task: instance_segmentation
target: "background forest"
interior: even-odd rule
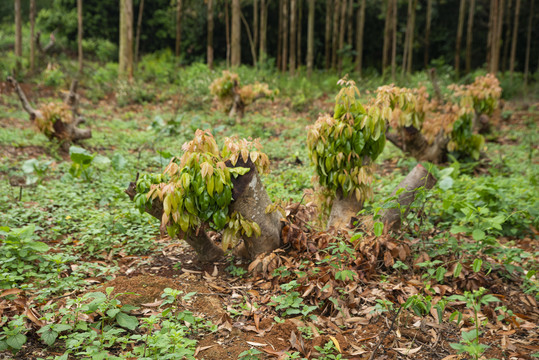
[[[451,65],[457,73],[467,74],[472,70],[485,67],[492,72],[515,71],[530,74],[537,71],[539,64],[538,4],[534,5],[534,0],[430,0],[388,1],[306,0],[203,1],[183,0],[175,1],[159,0],[146,2],[134,0],[126,2],[133,17],[130,30],[136,45],[137,60],[147,54],[175,54],[182,65],[206,61],[208,56],[218,62],[230,62],[230,56],[238,47],[241,54],[232,65],[262,63],[258,65],[293,71],[309,64],[309,46],[312,50],[313,69],[338,69],[339,73],[362,72],[366,75],[382,74],[382,70],[394,66],[407,73],[433,66]],[[82,1],[82,19],[84,30],[82,46],[86,58],[98,60],[102,63],[118,61],[120,7],[114,1]],[[77,4],[75,0],[35,0],[37,28],[46,39],[52,32],[56,39],[58,53],[71,54],[77,51]],[[0,48],[4,51],[14,45],[9,34],[13,34],[14,14],[12,2],[4,1],[0,6],[1,41]],[[21,16],[27,33],[30,1],[21,1]],[[312,43],[308,41],[310,16],[313,23]],[[25,52],[29,51],[30,43],[26,35],[22,41]],[[2,70],[5,74],[11,69],[8,61],[3,61]]]
[[[539,2],[529,0],[1,0],[0,5],[0,358],[59,360],[100,359],[308,360],[494,359],[529,360],[539,358],[539,130]]]

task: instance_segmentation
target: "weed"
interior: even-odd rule
[[[282,316],[287,316],[300,315],[304,318],[313,318],[314,315],[308,315],[312,312],[318,308],[315,306],[310,306],[303,303],[303,299],[297,291],[290,291],[299,286],[295,280],[286,284],[281,285],[282,290],[287,293],[280,295],[272,297],[268,305],[275,307],[276,310],[280,312]]]
[[[256,355],[260,355],[263,353],[262,352],[254,348],[251,348],[251,349],[244,351],[238,355],[238,360],[257,360],[260,358]]]
[[[2,333],[0,333],[0,351],[9,350],[14,354],[18,352],[27,341],[27,337],[25,334],[29,329],[25,327],[25,322],[26,316],[22,315],[15,315],[11,321],[7,321],[7,317],[4,316],[1,322],[7,324],[2,327]]]
[[[320,357],[317,358],[320,360],[334,360],[343,359],[342,354],[340,354],[338,349],[333,341],[328,341],[323,347],[319,346],[315,346],[314,348],[320,353]]]
[[[480,329],[483,324],[479,321],[478,316],[482,306],[492,302],[498,302],[499,300],[494,296],[489,294],[485,294],[486,290],[485,288],[481,288],[478,290],[474,290],[473,292],[467,291],[462,295],[454,295],[449,297],[448,300],[453,301],[464,301],[467,307],[473,311],[473,319],[471,319],[475,327],[474,330],[462,332],[462,340],[458,343],[451,343],[450,346],[455,349],[456,349],[459,354],[465,352],[477,360],[484,353],[488,346],[479,342],[479,337],[481,333]]]

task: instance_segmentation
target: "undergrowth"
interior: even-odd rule
[[[213,110],[208,85],[222,73],[199,64],[178,69],[172,54],[165,52],[141,58],[133,85],[116,82],[116,65],[89,64],[96,71],[81,80],[87,100],[81,105],[95,136],[83,144],[84,149],[65,154],[42,135],[35,133],[13,94],[1,94],[0,117],[12,119],[16,126],[0,126],[0,147],[7,156],[0,159],[0,260],[2,300],[14,301],[21,292],[33,299],[30,305],[39,312],[40,331],[28,313],[5,312],[1,321],[0,350],[16,353],[30,341],[53,350],[47,359],[90,358],[194,358],[199,336],[218,330],[216,326],[178,306],[191,300],[187,294],[165,290],[161,307],[153,315],[143,315],[120,301],[111,289],[92,288],[89,278],[101,283],[113,279],[119,270],[118,260],[127,257],[149,257],[163,252],[159,226],[149,215],[140,215],[123,192],[139,172],[162,172],[170,159],[198,129],[211,129],[218,142],[226,136],[259,138],[271,161],[273,171],[263,179],[272,200],[301,201],[304,190],[312,189],[305,127],[314,122],[319,112],[328,112],[334,100],[324,96],[337,92],[337,75],[317,73],[309,80],[301,76],[291,79],[266,67],[258,71],[242,66],[236,70],[245,83],[260,81],[280,91],[275,110],[270,102],[258,101],[239,123]],[[231,317],[240,318],[257,307],[271,314],[275,325],[295,316],[306,322],[315,322],[318,316],[349,312],[346,300],[351,287],[373,282],[383,289],[392,281],[413,277],[419,279],[416,295],[398,291],[398,297],[380,297],[370,303],[373,319],[382,316],[407,324],[409,318],[437,313],[439,321],[460,329],[466,320],[468,329],[450,346],[477,359],[487,350],[480,340],[487,326],[484,317],[478,317],[484,307],[494,305],[494,315],[507,324],[516,321],[509,302],[493,297],[484,279],[494,276],[505,284],[514,284],[524,293],[539,301],[537,250],[524,249],[519,243],[526,239],[537,240],[539,201],[537,197],[539,173],[536,158],[538,108],[531,107],[519,125],[487,135],[486,152],[491,162],[463,163],[453,160],[444,166],[430,167],[439,181],[433,192],[422,191],[403,222],[404,232],[392,239],[379,227],[374,230],[384,242],[371,265],[369,255],[374,253],[375,234],[358,231],[343,235],[317,238],[310,224],[308,228],[317,252],[304,251],[293,264],[284,263],[265,274],[278,284],[264,304],[251,305],[243,293],[227,311]],[[387,145],[375,170],[374,199],[365,205],[365,212],[377,214],[390,204],[380,194],[388,194],[417,162],[403,157],[397,149]],[[343,359],[339,343],[332,340],[314,348],[319,359]],[[362,95],[382,84],[379,77],[374,76],[358,83]],[[320,292],[306,290],[322,278],[331,279],[331,293]],[[429,80],[424,72],[400,81],[400,85],[412,87]],[[241,267],[229,265],[229,275],[250,278]],[[505,96],[518,92],[508,82],[502,75],[501,82]],[[297,333],[308,342],[314,336],[312,326]],[[251,349],[240,354],[245,359],[256,359],[261,353]],[[451,297],[438,294],[445,285],[456,290]],[[51,78],[51,86],[63,87],[65,80]],[[304,355],[290,349],[288,359],[300,358]],[[48,300],[66,296],[64,306]],[[107,98],[114,93],[120,110]],[[440,83],[451,82],[451,77],[440,76]],[[12,179],[22,179],[19,185],[9,185]],[[462,83],[471,82],[472,76],[463,78]],[[396,171],[384,171],[390,164]]]

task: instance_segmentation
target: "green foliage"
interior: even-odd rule
[[[262,352],[254,348],[251,348],[251,349],[244,351],[238,355],[238,360],[256,360],[261,359],[256,355],[260,355],[263,354]]]
[[[353,81],[340,80],[340,83],[343,87],[336,98],[334,117],[321,116],[314,125],[310,127],[307,140],[311,160],[314,164],[320,185],[334,194],[338,191],[345,197],[349,194],[354,194],[358,201],[363,201],[372,197],[372,164],[383,150],[385,143],[385,124],[381,118],[375,118],[369,115],[358,100],[359,92]]]
[[[143,56],[137,66],[137,72],[139,72],[145,82],[151,81],[160,84],[169,84],[174,82],[178,78],[177,65],[177,61],[174,55],[170,49],[164,49],[166,50],[159,51],[149,54]]]
[[[533,190],[533,180],[528,177],[513,173],[513,178],[501,177],[473,177],[461,172],[459,163],[455,163],[450,167],[445,169],[439,185],[441,190],[438,195],[441,199],[441,207],[436,217],[442,219],[443,223],[453,224],[454,232],[461,232],[491,235],[507,234],[513,236],[527,232],[530,226],[538,226],[537,220],[539,215],[537,210],[538,202]]]
[[[231,276],[238,277],[243,277],[247,272],[248,271],[241,267],[236,266],[232,262],[225,270],[230,273]]]
[[[281,316],[295,316],[300,315],[304,318],[309,318],[314,319],[317,317],[313,315],[308,315],[312,312],[317,309],[317,306],[310,306],[303,303],[304,300],[297,291],[289,291],[299,286],[295,281],[289,282],[291,283],[281,285],[281,288],[287,293],[277,296],[273,296],[267,305],[274,306],[277,311],[280,311]]]
[[[314,101],[321,95],[335,91],[336,76],[314,71],[312,79],[283,76],[270,70],[257,71],[245,66],[238,68],[240,77],[249,82],[259,79],[280,90],[304,112],[298,115],[287,106],[261,109],[259,114],[247,114],[244,122],[236,124],[211,111],[208,84],[221,73],[210,71],[203,63],[176,69],[176,74],[167,78],[168,86],[154,87],[156,100],[180,92],[172,101],[119,113],[111,106],[84,106],[96,135],[86,143],[93,158],[88,170],[92,182],[74,181],[67,174],[72,162],[63,160],[41,134],[19,128],[17,124],[29,124],[14,93],[1,94],[0,117],[16,120],[17,127],[0,127],[0,144],[5,151],[0,165],[0,225],[7,225],[0,232],[1,288],[21,288],[40,314],[45,325],[36,336],[36,328],[27,318],[22,321],[10,312],[2,321],[0,343],[3,349],[16,351],[14,347],[6,348],[8,337],[16,347],[23,339],[19,334],[52,346],[57,359],[78,358],[129,358],[152,359],[161,358],[194,359],[197,340],[217,327],[180,308],[192,299],[179,290],[167,289],[163,295],[163,305],[150,316],[137,314],[139,324],[134,331],[120,325],[114,311],[125,304],[111,305],[114,297],[103,292],[109,304],[87,315],[80,312],[97,299],[76,295],[99,291],[89,289],[88,278],[104,283],[123,271],[119,265],[134,255],[146,255],[139,264],[144,267],[158,254],[167,240],[155,241],[160,228],[148,215],[140,216],[123,191],[138,171],[157,174],[159,179],[151,180],[148,188],[165,180],[160,171],[176,150],[200,128],[209,128],[221,137],[237,133],[243,137],[258,136],[272,161],[272,174],[264,180],[271,197],[300,201],[303,189],[308,189],[313,170],[305,166],[308,155],[304,127],[322,108],[321,101]],[[437,312],[439,322],[447,321],[446,309],[458,308],[452,319],[462,324],[464,307],[443,297],[436,303],[436,283],[444,283],[439,289],[461,283],[463,274],[481,277],[491,271],[504,285],[510,281],[521,286],[523,293],[538,297],[536,252],[522,250],[522,245],[534,240],[533,227],[538,228],[537,169],[534,165],[536,137],[535,117],[537,110],[531,105],[527,117],[520,117],[520,108],[507,107],[503,118],[520,125],[497,129],[489,138],[499,137],[499,141],[485,143],[492,162],[469,165],[452,160],[449,168],[434,171],[438,181],[436,189],[431,190],[425,207],[419,203],[412,206],[423,216],[407,217],[399,242],[412,242],[412,253],[426,253],[431,259],[412,266],[411,258],[396,262],[379,276],[383,292],[397,277],[413,276],[424,281],[425,291],[405,299],[407,315],[425,316],[426,312]],[[284,264],[273,271],[274,283],[290,282],[274,297],[290,306],[278,310],[251,302],[247,295],[227,310],[242,321],[254,312],[269,311],[284,317],[313,316],[324,309],[338,311],[349,287],[362,280],[364,264],[357,251],[369,239],[358,232],[349,242],[346,237],[331,240],[325,252],[314,253],[316,260],[303,261],[298,271]],[[83,96],[104,94],[114,90],[117,76],[116,63],[101,66],[85,61],[93,79],[82,79]],[[367,204],[366,213],[385,210],[382,193],[390,192],[414,163],[409,159],[399,159],[396,165],[400,170],[379,177],[376,202]],[[326,270],[338,294],[322,302],[312,301],[313,293],[303,296],[306,286]],[[21,202],[17,201],[19,190],[7,186],[6,177],[24,168],[29,179],[37,177],[36,186],[23,190]],[[391,317],[398,305],[379,299],[371,304],[378,315]],[[15,233],[29,225],[35,225],[34,234],[27,239],[5,241],[7,233]],[[514,325],[511,303],[495,309],[499,321]],[[372,90],[379,84],[379,77],[363,78],[359,89]],[[394,165],[397,152],[389,145],[379,159]],[[412,87],[427,79],[426,73],[418,73],[402,83]],[[234,265],[226,269],[234,276],[244,276],[244,266]],[[24,244],[38,241],[48,246],[48,251],[37,251]],[[478,333],[463,335],[462,346],[473,344]],[[158,59],[147,72],[149,78],[158,72]],[[63,300],[47,304],[49,299],[71,294]],[[300,352],[290,351],[288,358],[301,358]],[[310,336],[309,329],[299,329],[304,339]],[[326,356],[339,356],[335,349],[328,349]],[[440,73],[441,84],[452,80]],[[320,304],[320,308],[308,312],[311,304]],[[376,234],[384,233],[381,225],[376,225]],[[29,155],[40,160],[27,162]],[[106,167],[103,155],[111,159]],[[186,260],[181,267],[191,268]],[[297,314],[284,315],[290,309]],[[9,51],[4,59],[11,61]]]
[[[325,343],[323,347],[319,346],[315,346],[314,349],[320,353],[320,357],[317,358],[320,360],[334,360],[343,359],[342,354],[340,354],[338,349],[333,341],[327,341],[329,342]]]
[[[2,319],[2,323],[7,323],[2,327],[2,331],[0,333],[0,351],[10,350],[12,353],[16,354],[22,347],[27,341],[27,337],[25,334],[29,330],[26,326],[25,322],[26,316],[22,315],[15,315],[12,320],[8,321],[6,315]]]
[[[180,231],[186,232],[194,230],[203,223],[208,223],[214,230],[223,230],[222,246],[225,250],[235,245],[238,241],[237,236],[241,234],[248,236],[260,235],[259,225],[254,222],[246,220],[238,213],[229,214],[229,206],[232,201],[232,191],[233,185],[230,178],[246,174],[250,168],[240,167],[228,167],[224,162],[229,161],[234,166],[240,158],[245,163],[250,160],[257,168],[260,173],[266,172],[269,164],[268,156],[260,152],[258,144],[245,140],[226,139],[223,149],[220,153],[218,147],[211,133],[197,130],[195,137],[191,142],[185,144],[183,148],[185,152],[181,158],[173,158],[170,163],[162,174],[151,174],[143,175],[137,183],[137,194],[135,198],[135,203],[141,212],[151,205],[153,200],[159,198],[163,203],[163,214],[162,223],[167,225],[168,233],[173,236]]]
[[[22,170],[26,175],[26,181],[27,185],[38,183],[42,181],[52,162],[50,161],[40,161],[34,158],[25,161],[22,166]]]
[[[259,98],[273,98],[278,92],[277,90],[273,91],[269,89],[268,84],[256,82],[255,83],[241,86],[239,74],[224,70],[223,72],[223,76],[214,80],[209,87],[211,94],[215,96],[223,110],[228,111],[238,99],[234,97],[239,96],[243,105],[247,106],[251,104]]]
[[[480,329],[482,324],[478,321],[478,315],[481,310],[481,307],[492,302],[500,302],[495,296],[489,294],[485,294],[486,290],[487,289],[481,288],[478,290],[474,290],[473,292],[465,291],[463,295],[454,295],[449,297],[448,300],[453,301],[464,301],[467,307],[473,311],[474,316],[473,321],[475,328],[470,331],[466,331],[462,332],[462,340],[458,343],[451,343],[450,346],[455,349],[456,349],[459,354],[464,352],[470,355],[475,359],[479,359],[481,356],[489,346],[479,342],[479,337],[481,333]]]
[[[59,66],[48,66],[42,73],[43,83],[48,86],[54,87],[58,87],[63,85],[66,83],[66,79],[65,72],[60,69]]]
[[[43,242],[35,241],[35,225],[29,225],[22,228],[16,229],[11,229],[8,227],[0,227],[0,235],[3,239],[0,248],[0,269],[4,275],[0,282],[0,288],[7,289],[16,284],[34,276],[39,269],[45,267],[47,263],[42,255],[49,250],[49,246]]]
[[[109,287],[104,292],[93,292],[77,298],[67,300],[66,308],[60,309],[61,317],[56,321],[49,315],[44,316],[49,323],[38,331],[43,342],[50,346],[55,344],[58,339],[64,341],[68,350],[64,355],[71,353],[81,357],[87,357],[101,359],[110,358],[110,351],[116,347],[120,347],[125,350],[128,344],[132,344],[131,351],[125,351],[123,357],[134,357],[146,359],[160,358],[177,359],[194,359],[196,341],[189,338],[194,332],[210,330],[214,332],[215,328],[211,323],[206,322],[187,311],[178,311],[175,305],[177,298],[182,292],[177,290],[166,289],[162,296],[165,300],[164,305],[172,305],[172,307],[155,315],[144,317],[140,320],[128,313],[138,308],[119,302],[118,297],[132,293],[119,293],[112,296],[113,288]],[[96,323],[92,324],[84,320],[82,316],[99,319]],[[182,298],[186,300],[193,294],[188,294]]]
[[[155,98],[155,90],[153,86],[141,80],[138,79],[133,82],[122,80],[118,80],[116,90],[117,102],[120,107],[132,104],[142,104],[153,101]]]
[[[88,38],[83,40],[83,51],[86,57],[89,53],[89,56],[94,55],[96,59],[102,63],[106,63],[110,61],[117,61],[118,53],[118,45],[108,40],[100,38]]]
[[[490,74],[476,78],[472,84],[459,86],[454,84],[447,86],[451,94],[445,99],[431,99],[424,86],[417,89],[400,88],[393,85],[378,87],[374,106],[369,109],[369,114],[375,117],[381,117],[389,123],[391,127],[399,131],[406,127],[413,127],[421,132],[429,144],[441,136],[448,138],[447,151],[454,152],[477,160],[484,145],[484,136],[475,133],[473,127],[474,117],[478,117],[482,114],[491,115],[498,107],[498,102],[501,96],[501,90],[498,79]]]
[[[95,154],[92,154],[85,149],[77,146],[71,146],[69,150],[70,156],[72,163],[68,173],[75,178],[82,178],[84,181],[89,182],[92,180],[92,170],[90,167],[96,156]]]
[[[485,141],[483,136],[479,134],[475,134],[473,131],[473,114],[467,113],[457,119],[453,124],[453,129],[450,135],[452,144],[451,150],[457,150],[462,153],[467,154],[474,159],[478,159],[480,155],[480,151],[483,147]]]

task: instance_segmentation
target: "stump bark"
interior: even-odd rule
[[[242,119],[244,115],[247,105],[242,98],[241,93],[241,89],[237,81],[234,81],[234,85],[232,89],[232,105],[229,111],[229,117],[235,117],[238,121]],[[267,95],[260,93],[253,97],[251,104],[258,100],[263,98]]]
[[[197,254],[200,261],[205,262],[211,262],[219,260],[224,255],[224,251],[210,239],[205,228],[201,226],[194,231],[189,231],[187,234],[180,230],[180,231],[177,235],[178,239],[183,239],[190,245],[191,245]],[[158,197],[152,201],[151,207],[146,209],[146,212],[160,221],[161,221],[163,213],[163,203]],[[131,182],[125,192],[132,201],[136,194],[136,182]],[[167,226],[162,224],[162,227]]]
[[[233,200],[230,210],[232,212],[236,211],[242,215],[245,219],[256,222],[262,231],[260,236],[243,237],[247,257],[252,260],[256,258],[259,254],[272,251],[278,248],[281,244],[281,238],[280,238],[282,226],[280,213],[277,211],[266,213],[266,208],[272,203],[262,183],[255,165],[249,159],[246,163],[240,157],[234,167],[245,167],[251,170],[244,175],[232,179],[233,187]],[[232,167],[231,163],[227,162],[227,166]]]
[[[399,189],[403,188],[406,190],[401,193],[396,201],[400,205],[385,211],[382,215],[382,221],[388,229],[395,231],[399,230],[401,225],[401,213],[400,209],[405,208],[405,216],[410,210],[410,205],[414,200],[417,192],[419,188],[424,187],[429,190],[436,184],[436,180],[432,174],[428,173],[427,169],[420,164],[418,164],[395,189],[392,193],[393,197]],[[342,193],[338,192],[336,198],[334,199],[327,227],[337,229],[350,228],[352,227],[358,213],[363,208],[363,203],[356,200],[355,196],[351,195],[343,198]],[[367,227],[369,229],[373,222],[369,220]]]
[[[423,187],[428,190],[433,188],[437,181],[435,177],[423,166],[421,164],[417,164],[407,176],[403,179],[392,193],[391,196],[395,196],[395,195],[399,189],[404,189],[395,202],[400,206],[396,206],[387,210],[382,213],[382,221],[386,229],[396,231],[400,229],[402,220],[410,211],[410,206],[415,199],[416,194],[419,188]],[[403,214],[401,211],[402,208],[406,208]]]
[[[343,196],[342,192],[338,190],[335,198],[332,205],[327,225],[327,229],[333,228],[337,229],[349,227],[351,226],[359,211],[361,211],[363,207],[363,202],[359,202],[352,193],[345,197]]]
[[[396,133],[386,132],[386,139],[392,143],[404,152],[414,157],[419,161],[426,161],[437,164],[447,161],[447,154],[448,156],[447,145],[450,139],[446,137],[443,130],[440,130],[435,139],[432,143],[429,143],[420,131],[411,126],[403,129],[400,136]]]
[[[281,244],[280,236],[282,227],[280,214],[276,212],[266,213],[266,209],[271,202],[254,164],[249,160],[245,163],[241,159],[234,165],[227,161],[227,167],[245,167],[251,169],[247,174],[232,178],[233,190],[233,200],[229,208],[229,213],[238,212],[246,219],[257,223],[262,231],[260,236],[243,237],[243,243],[236,253],[253,261],[260,254],[277,249]],[[203,225],[195,231],[181,232],[177,235],[179,239],[184,239],[196,252],[200,261],[205,262],[211,262],[219,260],[224,254],[222,248],[213,242],[207,233],[208,225]],[[161,221],[163,212],[163,203],[157,198],[152,201],[152,206],[146,212]],[[136,194],[136,182],[131,182],[126,192],[133,201]]]

